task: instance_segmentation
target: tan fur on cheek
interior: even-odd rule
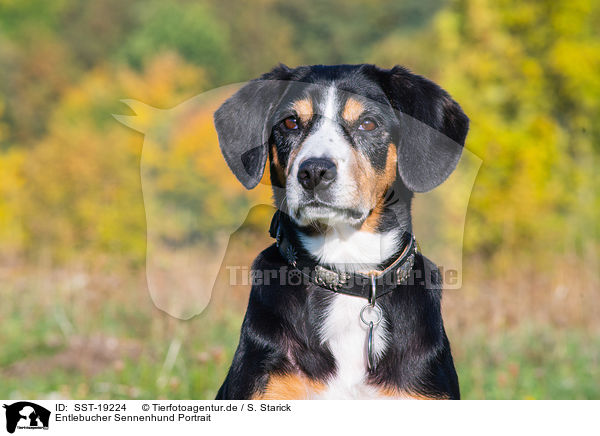
[[[270,376],[264,391],[254,394],[251,399],[258,400],[294,400],[309,399],[316,394],[324,390],[324,384],[311,380],[306,377],[296,374],[287,374],[285,375],[274,375]]]
[[[353,163],[351,167],[351,172],[352,176],[355,181],[357,191],[355,196],[356,198],[357,205],[367,202],[370,204],[374,204],[372,200],[372,194],[373,182],[376,176],[371,165],[365,157],[365,156],[354,149],[352,149],[353,157]]]
[[[312,119],[313,115],[313,105],[311,99],[303,99],[294,102],[292,106],[293,110],[298,114],[298,116],[303,123],[308,123]]]
[[[348,98],[345,105],[344,109],[342,113],[342,117],[349,123],[353,123],[359,119],[361,114],[364,112],[364,106],[358,101],[353,98]]]
[[[375,231],[380,221],[383,209],[386,191],[391,187],[395,180],[397,172],[397,154],[396,147],[393,143],[388,146],[388,150],[385,169],[382,173],[373,175],[370,179],[370,183],[363,186],[369,186],[369,191],[372,195],[370,204],[375,204],[371,213],[367,218],[361,227],[361,230],[371,231]]]
[[[279,158],[276,147],[274,144],[271,147],[271,165],[275,173],[276,178],[279,183],[279,186],[284,187],[286,186],[286,179],[283,170],[279,161]]]
[[[397,150],[395,144],[391,143],[388,147],[387,159],[386,160],[386,165],[383,176],[380,180],[380,187],[382,188],[380,194],[381,195],[385,194],[385,191],[391,187],[394,182],[396,178],[397,172]]]
[[[374,208],[362,225],[360,229],[364,231],[375,232],[379,224],[383,210],[383,202],[379,202]]]

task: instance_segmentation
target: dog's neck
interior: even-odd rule
[[[304,249],[321,264],[331,265],[338,270],[348,272],[365,272],[378,269],[396,256],[399,251],[401,235],[399,230],[395,229],[380,233],[357,229],[351,226],[338,225],[327,228],[324,233],[309,235],[298,229],[298,237]]]

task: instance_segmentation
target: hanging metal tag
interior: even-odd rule
[[[370,372],[374,371],[376,366],[374,348],[374,328],[382,322],[383,314],[381,308],[378,306],[373,306],[370,304],[366,304],[361,310],[360,315],[360,319],[367,327],[367,342],[366,346],[367,356],[367,365]],[[373,312],[374,315],[368,316],[367,312]]]
[[[375,365],[374,359],[373,342],[373,333],[374,325],[372,321],[369,324],[368,328],[367,351],[367,360],[368,368],[370,372],[374,371]]]

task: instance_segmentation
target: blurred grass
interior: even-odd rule
[[[155,309],[146,290],[140,284],[143,280],[120,283],[114,288],[101,288],[113,280],[103,278],[98,282],[81,283],[77,287],[52,273],[47,273],[47,281],[57,283],[56,288],[49,283],[41,293],[39,280],[46,274],[33,275],[8,285],[5,280],[1,290],[4,302],[0,309],[3,326],[0,336],[0,398],[213,398],[225,373],[237,342],[241,314],[221,314],[218,318],[210,313],[191,320],[177,320]],[[86,291],[95,287],[101,298],[91,298]],[[83,277],[82,273],[74,273],[73,277]]]
[[[210,399],[214,397],[226,373],[236,346],[248,291],[246,287],[221,292],[225,289],[218,286],[207,310],[195,318],[185,321],[168,316],[154,307],[146,288],[143,273],[124,269],[110,274],[89,274],[79,270],[20,270],[17,274],[14,269],[0,272],[2,303],[0,311],[3,327],[0,333],[0,398],[143,399],[159,398],[180,399]],[[590,325],[567,322],[563,328],[545,310],[546,322],[536,319],[537,309],[531,305],[525,320],[499,324],[481,321],[490,311],[497,310],[498,299],[491,299],[489,294],[474,294],[467,289],[448,292],[445,301],[445,319],[460,380],[463,399],[600,399],[600,337]],[[516,297],[511,305],[503,303],[501,310],[516,309],[523,303]],[[581,319],[581,314],[571,307],[571,316]],[[248,257],[254,252],[248,248]]]
[[[600,399],[600,377],[599,362],[600,338],[591,336],[584,331],[575,329],[561,330],[539,326],[522,326],[495,336],[483,334],[468,335],[465,337],[455,336],[451,338],[455,361],[459,375],[463,399]]]

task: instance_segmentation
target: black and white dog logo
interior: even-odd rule
[[[31,402],[22,401],[7,405],[2,405],[6,410],[6,428],[9,433],[14,433],[16,429],[48,429],[50,416],[51,412],[43,407]]]

